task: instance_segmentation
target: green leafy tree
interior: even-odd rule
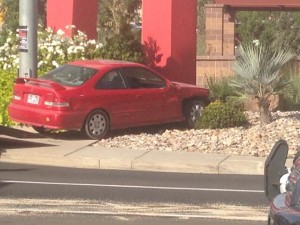
[[[145,56],[141,42],[141,34],[140,29],[137,30],[133,28],[133,24],[137,24],[141,22],[140,13],[142,2],[142,0],[99,0],[98,28],[98,40],[104,44],[104,45],[101,57],[113,59],[133,61],[143,63],[147,62]]]
[[[260,111],[260,119],[262,124],[269,123],[272,119],[269,107],[269,96],[274,94],[283,93],[288,90],[289,84],[289,77],[282,73],[282,68],[295,56],[291,52],[283,50],[273,51],[266,47],[261,45],[260,46],[248,45],[245,47],[241,46],[240,51],[240,55],[235,62],[232,67],[236,75],[230,84],[234,87],[235,91],[239,96],[254,97],[256,98],[258,107]]]
[[[118,35],[125,32],[128,33],[132,32],[131,27],[131,23],[139,23],[141,19],[140,12],[142,4],[142,0],[99,0],[98,26],[99,38],[101,42],[105,41],[106,39],[115,35]]]
[[[0,34],[0,41],[1,45],[6,42],[6,38],[9,34],[9,32],[16,32],[17,29],[19,25],[19,1],[11,0],[2,0],[2,2],[0,6],[0,9],[3,21],[2,28]]]
[[[300,35],[299,31],[300,27],[300,12],[287,12],[265,11],[254,11],[252,12],[239,12],[236,17],[240,25],[236,29],[238,37],[243,44],[251,43],[255,40],[257,40],[257,43],[270,46],[273,50],[280,49],[294,52],[299,55],[300,51]]]

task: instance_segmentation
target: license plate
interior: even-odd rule
[[[34,104],[38,104],[39,102],[39,96],[37,95],[29,94],[27,99],[27,103]]]

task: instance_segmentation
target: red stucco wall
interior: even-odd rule
[[[143,15],[142,22],[143,26],[142,33],[142,41],[148,54],[149,63],[168,77],[173,80],[195,84],[196,82],[196,25],[197,9],[196,0],[162,0],[143,0]]]
[[[97,35],[96,28],[97,20],[98,4],[98,0],[47,0],[47,26],[55,30],[61,29],[65,31],[68,36],[73,34],[68,30],[66,28],[67,25],[76,25],[76,29],[83,31],[87,34],[90,39],[95,39]]]

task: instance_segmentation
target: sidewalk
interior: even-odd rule
[[[19,130],[9,128],[4,132],[0,130],[0,162],[21,163],[54,166],[100,169],[118,169],[123,170],[146,171],[176,172],[189,173],[224,174],[240,174],[263,175],[264,171],[264,163],[266,158],[246,156],[238,156],[224,155],[184,152],[150,151],[125,149],[107,148],[96,145],[97,141],[93,140],[83,140],[75,137],[71,138],[57,139],[44,137],[34,132],[30,128]]]

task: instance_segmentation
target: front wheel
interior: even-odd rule
[[[107,113],[102,110],[93,110],[88,116],[84,124],[83,129],[83,130],[88,137],[99,140],[105,137],[109,129],[109,119]]]
[[[199,119],[202,114],[203,110],[205,106],[205,104],[203,101],[199,100],[194,100],[187,103],[184,108],[184,114],[186,121],[188,127],[191,128],[195,128],[196,123],[198,119]]]

